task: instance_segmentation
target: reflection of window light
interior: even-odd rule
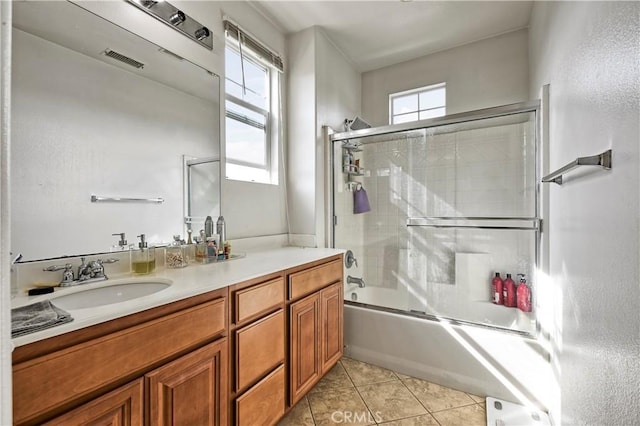
[[[446,115],[446,83],[438,84],[396,93],[389,95],[389,120],[390,124],[396,124],[438,117]]]

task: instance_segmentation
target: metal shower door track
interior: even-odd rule
[[[448,115],[441,117],[411,122],[371,128],[347,132],[336,133],[329,136],[332,142],[349,139],[380,135],[406,131],[416,130],[444,125],[454,124],[503,116],[529,112],[536,112],[540,104],[540,100],[531,101],[477,110],[461,113]]]

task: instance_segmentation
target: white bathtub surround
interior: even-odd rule
[[[535,340],[517,335],[476,327],[462,327],[443,322],[432,321],[346,305],[345,310],[345,355],[366,362],[467,392],[482,395],[487,395],[543,409],[549,405],[549,386],[551,382],[551,374],[548,364],[548,355]]]

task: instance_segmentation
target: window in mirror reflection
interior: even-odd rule
[[[225,104],[226,146],[226,177],[229,179],[277,184],[277,175],[274,171],[274,164],[277,128],[272,109],[272,105],[278,105],[277,74],[268,66],[263,64],[257,55],[253,54],[251,50],[231,40],[225,50],[226,100]]]

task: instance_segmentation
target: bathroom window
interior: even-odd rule
[[[266,48],[247,36],[236,26],[225,20],[225,28],[227,36],[227,44],[225,50],[225,120],[226,138],[225,143],[226,175],[228,179],[274,184],[278,184],[277,159],[278,133],[280,128],[278,107],[279,103],[279,73],[282,62],[277,62],[274,66],[274,59],[280,58],[269,52],[271,56],[265,55]]]
[[[438,84],[411,90],[392,94],[389,97],[390,124],[396,124],[427,119],[446,115],[446,82]]]

